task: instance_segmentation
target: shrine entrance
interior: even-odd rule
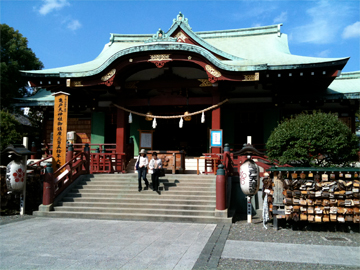
[[[200,156],[204,153],[208,152],[208,127],[206,123],[201,123],[201,115],[194,115],[190,121],[183,121],[183,127],[179,129],[179,119],[164,119],[158,120],[158,124],[156,128],[153,133],[153,148],[156,150],[184,150],[187,156]]]

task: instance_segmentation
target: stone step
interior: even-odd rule
[[[71,218],[98,219],[123,220],[134,220],[157,221],[182,222],[210,223],[231,223],[233,219],[229,218],[221,218],[205,216],[176,215],[158,215],[148,214],[126,213],[123,214],[119,213],[113,213],[91,212],[87,213],[81,212],[61,212],[57,211],[45,212],[40,212],[38,211],[33,213],[36,216],[48,217]]]
[[[126,191],[113,193],[109,192],[106,193],[102,192],[101,193],[94,191],[83,190],[79,190],[77,193],[72,191],[68,193],[67,197],[90,197],[95,196],[93,197],[110,198],[146,198],[150,199],[156,197],[160,197],[166,199],[194,199],[192,200],[201,199],[207,199],[211,200],[211,199],[215,200],[216,196],[215,194],[204,195],[202,194],[180,194],[179,192],[175,192],[170,194],[166,191],[161,191],[161,196],[151,190],[144,190],[140,193],[136,191],[132,192]]]
[[[62,201],[65,202],[77,202],[88,203],[86,202],[95,203],[101,202],[104,203],[111,203],[115,204],[122,203],[132,203],[155,204],[174,204],[178,205],[179,204],[193,206],[211,206],[216,207],[216,201],[212,199],[188,199],[164,198],[160,198],[161,196],[149,198],[145,197],[136,198],[138,197],[122,198],[113,198],[97,196],[93,196],[83,197],[78,196],[76,197],[64,197]]]
[[[136,184],[128,184],[130,185],[106,186],[76,186],[73,190],[72,188],[72,192],[89,191],[93,191],[99,193],[103,192],[108,193],[121,193],[126,191],[127,192],[138,192],[138,185]],[[205,187],[191,187],[165,186],[161,186],[160,184],[159,189],[160,191],[164,191],[173,193],[177,192],[177,193],[200,194],[215,194],[216,192],[217,191],[213,188]]]
[[[160,178],[159,181],[160,183],[177,184],[194,184],[211,185],[215,185],[216,181],[210,180],[188,180],[180,179],[182,180],[174,179],[164,179]],[[127,179],[85,179],[80,183],[93,183],[104,184],[109,183],[113,184],[118,183],[137,183],[139,179],[135,178],[129,178]],[[147,178],[148,181],[151,181],[151,178]],[[144,181],[143,179],[140,181]]]
[[[216,197],[216,176],[213,175],[169,174],[164,177],[160,178],[159,194],[149,189],[144,189],[139,193],[137,189],[138,185],[137,174],[97,174],[84,176],[82,180],[69,191],[54,208],[55,211],[49,212],[35,212],[37,216],[107,219],[138,220],[188,222],[203,222],[210,223],[227,222],[231,223],[231,219],[215,217]],[[147,175],[150,183],[151,176]],[[144,187],[144,180],[141,185]]]
[[[160,179],[169,179],[196,180],[211,180],[215,181],[216,179],[216,175],[206,175],[186,174],[167,174],[163,177],[160,177]],[[85,178],[92,179],[104,179],[108,178],[111,179],[136,178],[137,180],[138,174],[136,173],[129,173],[125,174],[92,174],[85,177]],[[151,174],[147,174],[147,177],[151,178]]]
[[[137,180],[135,181],[123,181],[111,182],[107,181],[101,182],[81,182],[77,185],[75,186],[80,186],[84,188],[88,188],[90,189],[94,187],[119,187],[119,188],[124,187],[124,188],[128,186],[138,186],[138,182]],[[170,188],[175,188],[184,189],[188,188],[193,189],[207,189],[212,190],[210,189],[216,190],[216,184],[214,183],[209,184],[201,183],[177,183],[159,182],[159,186]],[[145,186],[145,182],[141,181],[142,186]],[[148,180],[149,184],[152,184],[152,182]]]
[[[82,182],[75,186],[78,188],[96,189],[101,187],[106,188],[125,188],[131,186],[138,186],[138,182],[136,181],[127,182],[105,182],[101,183],[97,182]],[[201,184],[195,183],[190,183],[186,184],[174,183],[160,182],[159,185],[165,187],[170,188],[170,187],[182,189],[194,189],[215,190],[217,185],[213,184],[207,184],[199,183]],[[153,182],[149,181],[150,185]],[[142,185],[144,185],[144,183],[142,180]]]
[[[63,206],[59,207],[55,207],[55,211],[60,212],[82,212],[86,213],[93,212],[109,213],[118,214],[123,214],[134,213],[141,214],[164,215],[178,215],[199,216],[210,216],[210,217],[214,216],[214,211],[196,210],[174,209],[167,209],[151,208],[153,209],[145,208],[129,208],[111,207],[113,208],[105,207],[74,207]]]
[[[179,204],[153,203],[131,202],[119,202],[115,203],[111,202],[62,202],[58,205],[69,207],[92,207],[115,208],[130,208],[135,209],[140,208],[145,209],[179,209],[188,210],[211,211],[213,212],[215,208],[215,204],[211,205],[193,205]]]

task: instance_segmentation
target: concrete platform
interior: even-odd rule
[[[250,260],[279,261],[283,262],[302,263],[318,264],[359,267],[360,265],[360,247],[333,246],[315,245],[292,244],[249,241],[243,241],[227,240],[222,254],[222,258],[226,258]]]
[[[213,224],[205,224],[158,222],[147,222],[104,220],[48,218],[34,218],[1,226],[0,243],[1,252],[0,269],[129,269],[192,269],[217,225]]]

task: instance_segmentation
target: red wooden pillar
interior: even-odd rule
[[[53,203],[54,197],[54,187],[53,170],[52,165],[51,163],[47,163],[47,165],[45,169],[45,176],[43,186],[43,205],[50,205]]]
[[[221,129],[220,121],[221,113],[220,108],[219,108],[212,110],[212,124],[211,129]],[[221,153],[221,148],[211,148],[211,153]]]
[[[117,111],[117,119],[116,138],[116,153],[119,154],[121,154],[125,152],[125,128],[126,124],[125,117],[125,111],[123,110],[118,108]],[[122,171],[122,161],[120,166],[119,162],[116,162],[117,166],[117,172]],[[117,158],[121,158],[121,156],[117,155],[116,159]]]

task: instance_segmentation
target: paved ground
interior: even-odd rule
[[[231,225],[225,224],[207,224],[121,221],[53,218],[34,218],[29,217],[14,219],[9,222],[1,222],[0,231],[0,269],[165,269],[318,269],[360,269],[360,233],[343,226],[334,228],[318,227],[309,228],[305,227],[298,230],[285,229],[275,230],[270,226],[266,231],[259,220],[255,219],[253,224],[248,224],[244,221],[239,221]]]
[[[175,223],[122,221],[45,218],[32,218],[0,226],[1,269],[192,269],[204,247],[217,225],[209,224]]]

